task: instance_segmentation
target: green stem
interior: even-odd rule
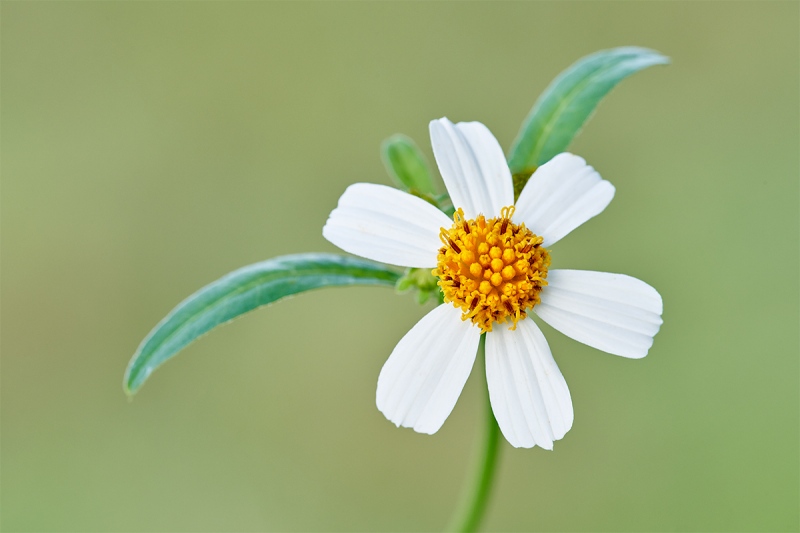
[[[467,482],[463,488],[459,503],[446,530],[452,532],[472,532],[476,531],[486,510],[491,489],[499,450],[500,432],[489,402],[488,387],[485,387],[484,422]],[[485,361],[485,334],[481,339],[478,354],[480,360]]]

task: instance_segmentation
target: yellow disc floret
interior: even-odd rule
[[[437,268],[432,273],[439,278],[438,284],[443,293],[445,302],[450,302],[463,311],[462,319],[471,321],[485,332],[491,331],[493,323],[502,323],[509,319],[513,324],[510,329],[515,329],[518,321],[526,317],[526,312],[540,302],[540,292],[546,284],[547,270],[550,264],[549,252],[541,246],[543,239],[526,228],[524,224],[517,225],[510,221],[514,211],[514,206],[502,208],[500,217],[487,219],[482,214],[473,220],[466,220],[462,209],[458,209],[453,218],[455,224],[449,229],[441,228],[440,237],[444,245],[438,252]]]

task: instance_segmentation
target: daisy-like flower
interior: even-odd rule
[[[376,406],[391,422],[426,434],[436,433],[453,409],[473,366],[482,332],[486,334],[486,373],[492,410],[504,436],[514,446],[551,448],[573,425],[573,408],[569,389],[531,312],[567,336],[605,352],[629,358],[645,357],[661,324],[662,301],[658,292],[646,283],[626,275],[574,270],[550,270],[550,247],[580,225],[603,211],[613,197],[615,189],[581,158],[564,152],[536,170],[515,202],[511,173],[497,140],[483,124],[476,122],[454,124],[445,118],[430,122],[431,141],[437,164],[456,211],[452,221],[436,207],[415,196],[384,185],[358,183],[347,188],[322,231],[326,239],[349,253],[397,266],[433,269],[445,302],[426,315],[399,341],[379,374]]]

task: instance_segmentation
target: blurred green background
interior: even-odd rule
[[[665,298],[664,325],[647,359],[634,361],[600,353],[544,327],[553,351],[571,389],[576,412],[574,427],[552,452],[503,448],[499,475],[485,527],[491,531],[798,530],[798,322],[799,3],[795,2],[407,3],[2,2],[2,529],[8,531],[91,531],[436,530],[444,525],[455,503],[478,425],[482,380],[474,373],[444,429],[432,437],[394,428],[374,407],[377,374],[394,345],[427,309],[381,288],[313,292],[258,311],[203,338],[155,374],[131,403],[121,391],[122,372],[140,340],[183,297],[234,268],[276,255],[336,249],[321,237],[321,227],[346,185],[359,181],[390,183],[377,152],[382,139],[398,131],[413,137],[430,158],[427,121],[441,116],[485,122],[507,149],[534,100],[556,74],[586,53],[619,45],[648,46],[671,56],[674,64],[635,75],[614,90],[572,146],[618,188],[608,210],[553,248],[553,266],[628,273],[653,284]]]

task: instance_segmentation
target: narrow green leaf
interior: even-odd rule
[[[140,345],[129,363],[124,379],[124,388],[129,395],[134,394],[154,370],[194,340],[212,329],[256,308],[275,302],[285,297],[321,287],[357,285],[379,285],[393,287],[402,274],[377,263],[357,258],[333,254],[299,254],[278,257],[241,268],[209,284],[187,298],[171,311],[147,336]]]
[[[512,146],[509,157],[509,166],[513,174],[528,174],[557,154],[565,150],[595,109],[604,96],[624,78],[650,66],[670,63],[668,58],[653,50],[635,47],[622,47],[598,52],[580,59],[557,77],[539,98],[526,118]]]
[[[435,195],[435,190],[427,162],[424,156],[414,142],[406,136],[401,134],[397,134],[383,141],[381,148],[381,154],[383,162],[389,173],[401,187],[414,194],[429,195]]]

